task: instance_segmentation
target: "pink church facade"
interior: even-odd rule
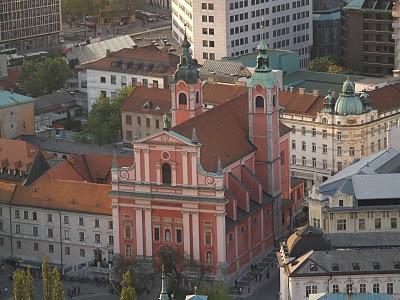
[[[289,129],[279,122],[279,87],[269,68],[264,48],[260,47],[256,73],[248,85],[248,94],[236,97],[210,110],[203,112],[201,84],[194,61],[188,51],[190,44],[186,41],[183,45],[183,54],[171,88],[172,114],[172,128],[133,142],[134,162],[132,166],[113,166],[111,195],[113,211],[115,253],[150,262],[162,247],[168,246],[176,249],[189,258],[199,262],[212,276],[218,277],[235,274],[262,254],[272,249],[276,238],[285,233],[292,219],[292,206],[290,183]]]

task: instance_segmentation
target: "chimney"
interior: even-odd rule
[[[303,95],[304,93],[305,95],[305,88],[299,88],[299,94]]]
[[[111,50],[110,49],[106,49],[106,57],[110,57],[111,55]]]
[[[317,89],[313,89],[313,96],[319,96],[319,90]]]
[[[393,77],[398,78],[400,77],[400,70],[393,70]]]
[[[285,86],[284,89],[285,92],[288,92],[289,91],[289,87],[287,86]]]
[[[290,93],[293,93],[294,91],[294,87],[290,87]]]

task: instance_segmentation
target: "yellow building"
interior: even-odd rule
[[[0,90],[0,138],[13,138],[17,137],[21,135],[35,135],[34,118],[34,103],[32,98],[4,90]]]

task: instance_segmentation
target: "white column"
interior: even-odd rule
[[[197,164],[196,155],[195,153],[191,153],[192,161],[191,165],[192,171],[192,185],[197,186]]]
[[[177,182],[177,175],[176,168],[177,170],[176,166],[176,163],[172,163],[171,167],[172,175],[171,173],[172,177],[171,184],[172,186],[176,186]]]
[[[146,242],[146,256],[152,257],[152,233],[151,214],[151,208],[146,208],[145,211],[145,224]]]
[[[136,211],[136,236],[137,254],[139,256],[143,256],[143,235],[142,216],[142,210],[141,208],[137,208]]]
[[[191,243],[190,232],[190,223],[189,212],[185,211],[183,213],[183,222],[184,240],[184,250],[185,254],[190,256],[190,247]]]
[[[199,217],[197,212],[193,212],[192,215],[192,224],[193,248],[193,259],[196,260],[200,260],[199,240]]]
[[[156,162],[156,166],[157,180],[157,184],[159,184],[160,186],[161,182],[161,167],[160,162]]]
[[[145,182],[148,183],[150,182],[150,164],[149,153],[149,149],[145,149],[144,151],[144,155],[145,171]]]
[[[226,233],[225,226],[225,213],[220,213],[222,214],[218,214],[216,218],[217,220],[217,261],[218,263],[222,263],[226,262],[226,236],[225,231]]]
[[[187,152],[182,152],[182,160],[183,178],[183,185],[187,186],[188,184],[188,165],[187,161],[188,157]]]
[[[140,149],[135,149],[134,151],[134,155],[136,170],[136,180],[140,182],[141,180],[142,182],[141,169],[141,164],[140,153]]]
[[[117,202],[112,204],[112,214],[113,228],[114,244],[113,246],[115,255],[120,253],[120,243],[119,236],[120,238],[119,223],[119,208],[118,204],[117,199],[113,199],[113,202]]]

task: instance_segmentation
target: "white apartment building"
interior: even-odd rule
[[[47,257],[51,263],[58,265],[65,269],[72,266],[92,261],[94,257],[94,249],[101,249],[103,254],[103,258],[107,261],[111,260],[113,255],[113,224],[111,215],[96,214],[92,214],[88,212],[80,212],[64,210],[58,210],[54,208],[44,208],[0,203],[0,256],[4,258],[12,257],[18,259],[21,263],[39,265],[43,258]]]
[[[188,0],[172,0],[172,29],[174,38],[180,42],[184,39],[185,30],[191,43],[194,56],[201,64],[207,59],[220,59],[224,57],[234,57],[249,53],[256,52],[256,48],[262,38],[266,40],[270,48],[277,49],[293,50],[298,52],[300,56],[300,66],[305,69],[308,65],[313,38],[312,19],[312,0],[306,0],[225,0],[204,0],[200,1]]]
[[[399,245],[397,241],[390,247],[386,247],[386,244],[378,245],[374,235],[370,236],[353,248],[348,244],[344,246],[337,242],[336,237],[326,236],[319,229],[308,226],[299,229],[289,237],[287,241],[283,242],[277,255],[280,271],[280,300],[301,300],[318,299],[317,295],[332,294],[345,294],[343,295],[331,295],[335,299],[378,299],[378,295],[374,298],[372,294],[386,294],[388,296],[380,299],[397,299],[400,295],[400,258]],[[352,234],[346,241],[357,240],[357,234]],[[392,235],[388,240],[394,240]]]
[[[336,97],[334,91],[325,96],[319,95],[318,91],[308,95],[301,87],[297,93],[286,89],[280,93],[280,103],[283,108],[282,115],[282,122],[292,129],[291,141],[292,176],[306,180],[306,189],[310,191],[316,174],[324,181],[332,175],[358,159],[374,154],[387,148],[387,138],[388,130],[399,126],[400,112],[400,84],[389,84],[383,87],[367,92],[356,93],[354,83],[347,79],[341,90]]]
[[[389,149],[359,160],[323,183],[315,185],[308,200],[309,206],[309,222],[312,226],[321,228],[326,234],[345,233],[360,233],[377,232],[381,233],[392,232],[398,232],[400,227],[400,206],[399,199],[400,191],[399,187],[400,179],[400,152],[390,148]]]
[[[61,0],[55,0],[37,1],[28,0],[2,0],[0,3],[0,48],[17,48],[23,50],[28,50],[33,48],[53,46],[58,44],[58,36],[61,30]]]
[[[146,87],[154,87],[162,89],[168,89],[170,77],[174,74],[179,58],[173,54],[159,50],[156,46],[151,45],[140,48],[126,48],[113,53],[108,51],[107,56],[98,60],[82,65],[82,69],[78,75],[80,83],[80,87],[86,87],[83,91],[87,90],[88,100],[88,111],[90,111],[94,103],[100,96],[104,96],[112,98],[116,96],[119,89],[130,84],[133,86],[140,85]]]

